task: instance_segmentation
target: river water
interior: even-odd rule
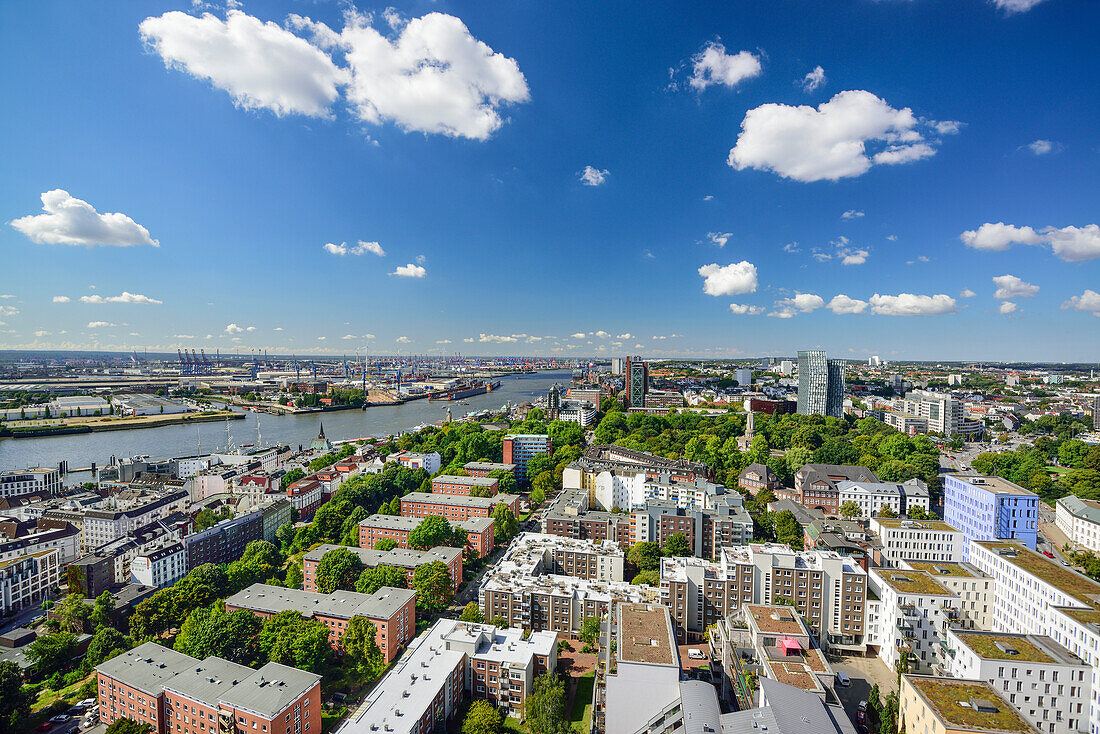
[[[56,465],[67,460],[71,469],[107,464],[112,456],[123,457],[145,455],[160,458],[198,453],[200,444],[203,452],[224,451],[227,445],[227,423],[229,427],[229,438],[234,446],[257,442],[258,435],[264,446],[282,442],[296,448],[317,436],[319,424],[323,420],[326,436],[331,440],[387,435],[444,419],[446,407],[450,407],[455,420],[469,412],[500,408],[507,402],[512,404],[544,397],[553,383],[569,384],[571,376],[569,369],[501,378],[501,387],[491,392],[452,402],[411,401],[402,405],[369,407],[365,409],[281,416],[249,412],[243,420],[24,439],[0,439],[0,470]],[[88,475],[71,474],[68,483],[87,480]]]

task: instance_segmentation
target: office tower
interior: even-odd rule
[[[1100,396],[1094,397],[1093,412],[1093,428],[1100,431]]]
[[[780,363],[780,372],[785,376],[789,376],[793,373],[794,367],[794,363],[790,360],[782,360]]]
[[[613,375],[623,375],[623,358],[617,357],[611,358],[611,371]]]
[[[739,386],[746,387],[751,386],[753,369],[749,368],[740,368],[735,370],[735,379]]]
[[[892,377],[892,388],[895,393],[900,395],[904,393],[904,380],[900,374],[893,374]]]
[[[626,376],[626,387],[625,396],[627,408],[636,407],[641,408],[645,406],[645,398],[648,391],[648,364],[639,356],[626,358],[625,372]]]
[[[560,392],[555,384],[549,390],[547,404],[547,416],[548,420],[558,420],[561,412],[561,399]]]
[[[843,414],[844,377],[844,362],[839,360],[829,360],[825,352],[821,350],[798,351],[799,377],[797,412],[803,415],[816,414],[841,418]]]

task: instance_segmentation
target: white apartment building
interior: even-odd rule
[[[886,506],[896,515],[905,515],[913,508],[918,507],[928,512],[930,506],[928,488],[926,484],[919,479],[914,478],[902,483],[843,480],[837,483],[839,507],[851,501],[860,507],[862,517],[870,518],[878,516]]]
[[[1093,734],[1100,734],[1100,584],[1025,547],[1018,542],[996,541],[972,541],[970,552],[970,563],[995,579],[996,588],[993,631],[1048,636],[1085,661],[1092,670],[1089,712],[1089,731]]]
[[[926,572],[873,567],[870,571],[870,587],[880,601],[873,602],[871,618],[868,623],[870,642],[878,647],[878,656],[892,670],[904,652],[910,652],[910,673],[931,673],[938,660],[938,648],[947,620],[947,610],[956,599],[955,594],[940,584]]]
[[[436,452],[422,453],[418,453],[406,451],[401,451],[389,455],[385,458],[387,463],[397,463],[401,466],[410,469],[423,469],[430,474],[435,474],[441,467],[441,456]]]
[[[135,583],[162,588],[172,585],[187,573],[187,558],[186,547],[179,541],[161,548],[136,557],[130,562],[131,583]]]
[[[1093,552],[1100,552],[1100,502],[1081,499],[1073,495],[1057,499],[1056,506],[1056,525],[1073,544]]]
[[[900,413],[914,416],[927,420],[927,431],[951,436],[957,434],[965,436],[982,433],[982,424],[966,417],[963,404],[950,394],[924,390],[912,390],[906,394],[904,399],[897,402]]]
[[[59,470],[55,468],[38,467],[21,470],[4,471],[0,473],[0,498],[17,497],[22,495],[52,493],[62,490],[62,483]]]
[[[95,509],[89,509],[83,513],[82,541],[85,549],[97,548],[116,539],[128,535],[135,529],[164,518],[175,512],[185,511],[190,503],[190,493],[186,490],[180,490],[156,497],[142,497],[132,501],[107,500]]]
[[[0,614],[7,614],[40,603],[59,585],[61,572],[60,554],[59,550],[47,550],[27,554],[0,562]]]
[[[986,681],[1028,721],[1045,734],[1074,734],[1088,732],[1088,713],[1092,671],[1084,661],[1048,636],[948,629],[945,636],[946,652],[941,673],[946,677]]]
[[[870,529],[881,539],[881,566],[895,566],[902,560],[937,562],[959,562],[963,560],[965,539],[962,532],[941,521],[921,521],[876,517],[870,521]]]
[[[960,563],[909,561],[901,561],[898,566],[904,570],[922,571],[927,573],[939,584],[956,595],[956,599],[944,609],[948,627],[963,630],[981,629],[986,630],[993,628],[993,618],[995,581],[970,564]]]

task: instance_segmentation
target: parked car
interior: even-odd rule
[[[47,720],[39,724],[36,728],[37,731],[43,732],[48,731],[52,728],[53,724]]]
[[[835,674],[835,680],[837,685],[844,687],[849,687],[851,684],[851,680],[847,673],[838,670]]]
[[[1048,550],[1044,550],[1043,553],[1046,557],[1054,559],[1053,558],[1055,557],[1053,553],[1052,552]]]
[[[68,722],[72,717],[67,714],[61,714],[51,717],[49,721],[54,724],[62,724]]]
[[[1061,563],[1063,566],[1068,567],[1071,565],[1068,561],[1062,560]]]
[[[868,700],[860,700],[857,706],[858,711],[862,712],[866,712],[868,708]]]
[[[701,660],[705,660],[707,656],[702,650],[694,648],[689,648],[688,653],[689,658],[694,659]]]
[[[86,709],[90,708],[96,704],[96,699],[92,698],[88,698],[79,702],[77,705],[84,707]]]

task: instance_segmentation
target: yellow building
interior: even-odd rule
[[[902,679],[899,697],[899,727],[906,734],[972,734],[976,732],[995,734],[1038,734],[1038,730],[1027,721],[985,681],[969,680],[913,675],[905,675]]]

